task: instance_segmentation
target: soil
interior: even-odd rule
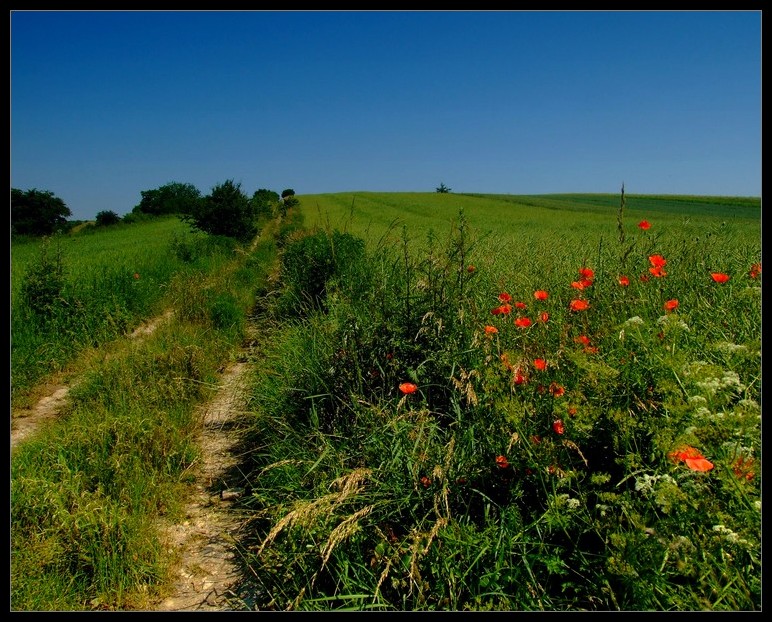
[[[199,437],[200,462],[195,465],[195,481],[190,490],[190,496],[185,506],[185,520],[177,524],[162,524],[161,529],[168,550],[175,560],[176,577],[171,590],[161,602],[148,606],[149,611],[228,611],[246,608],[232,589],[241,578],[235,555],[235,539],[245,519],[232,505],[244,491],[230,486],[227,473],[239,462],[234,450],[238,445],[243,427],[246,381],[250,365],[249,354],[255,329],[250,323],[241,357],[223,369],[220,388],[213,400],[201,406],[203,423]],[[57,417],[73,384],[66,384],[61,376],[41,388],[41,395],[34,407],[11,412],[11,448],[30,437],[46,423]],[[135,330],[131,338],[140,338],[151,333],[169,313]]]

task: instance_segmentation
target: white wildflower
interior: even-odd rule
[[[624,325],[627,326],[633,326],[640,325],[644,324],[644,320],[640,317],[638,316],[634,316],[625,321]]]

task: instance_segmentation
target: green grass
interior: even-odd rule
[[[238,504],[251,518],[238,547],[246,578],[244,601],[259,610],[514,611],[748,611],[761,609],[761,274],[748,272],[761,258],[759,199],[629,196],[623,211],[613,195],[474,196],[448,193],[359,193],[302,196],[285,221],[271,223],[254,252],[230,254],[204,242],[171,244],[180,263],[158,303],[179,310],[175,320],[140,347],[125,345],[91,361],[64,419],[14,453],[12,465],[12,605],[14,609],[144,608],[141,596],[162,589],[167,563],[149,526],[154,515],[174,513],[186,467],[195,459],[193,405],[207,398],[215,369],[237,343],[256,290],[269,288],[266,268],[278,255],[281,280],[260,305],[266,328],[249,401],[253,424],[241,449],[245,494]],[[664,277],[650,272],[656,254],[666,258]],[[687,445],[712,464],[684,460]],[[591,281],[578,290],[582,269],[592,269]],[[510,295],[510,313],[493,313],[503,302]],[[730,275],[726,283],[713,281],[712,271]],[[412,394],[399,391],[405,381],[418,386]],[[587,301],[587,309],[572,311],[574,300]]]

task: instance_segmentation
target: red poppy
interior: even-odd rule
[[[586,353],[590,354],[594,354],[598,352],[598,347],[592,346],[587,346],[582,350]]]
[[[629,286],[630,282],[628,277],[624,275],[620,275],[618,279],[619,285],[620,285],[624,287]]]
[[[666,311],[672,311],[676,309],[679,305],[679,303],[677,299],[672,299],[667,301],[666,301],[663,306]]]
[[[761,272],[761,264],[760,262],[758,263],[754,263],[751,267],[749,271],[749,276],[754,279],[758,277]]]
[[[517,303],[516,301],[514,306],[519,309],[526,309],[527,307],[525,303],[518,301]]]
[[[585,300],[580,299],[576,299],[571,301],[570,306],[570,311],[581,311],[585,310],[589,308],[589,303]]]
[[[574,417],[577,413],[577,408],[575,407],[569,407],[568,409],[568,413],[570,417]]]
[[[527,378],[522,372],[520,368],[517,368],[514,372],[513,376],[513,380],[516,385],[520,385],[527,382]]]
[[[714,281],[718,283],[723,283],[727,282],[730,278],[728,274],[722,273],[717,272],[715,273],[711,273],[711,276]]]
[[[541,312],[540,316],[539,316],[541,321],[544,323],[546,323],[547,322],[549,318],[549,314],[546,312]]]
[[[506,469],[510,466],[508,462],[506,457],[502,455],[500,455],[496,457],[495,461],[498,467],[502,469]]]
[[[404,382],[399,385],[399,390],[404,394],[411,394],[417,391],[418,387],[414,384],[409,382]]]
[[[563,435],[565,431],[564,425],[562,421],[563,420],[557,419],[559,420],[554,421],[552,425],[553,430],[556,434]]]
[[[545,300],[548,298],[548,294],[546,291],[542,290],[536,290],[534,293],[534,298],[537,300]]]
[[[565,391],[564,387],[554,382],[552,382],[549,387],[550,393],[555,397],[560,397],[564,395]]]
[[[498,333],[498,329],[494,326],[489,325],[484,327],[486,328],[484,329],[486,334],[490,335]]]
[[[544,359],[538,358],[533,360],[534,367],[538,370],[543,371],[546,369],[547,365],[546,361]]]
[[[510,302],[511,301],[511,297],[508,293],[504,292],[500,294],[499,294],[498,298],[501,302],[506,303]]]
[[[579,273],[583,278],[584,279],[592,280],[594,277],[594,271],[589,268],[583,267],[579,269]]]
[[[533,444],[540,444],[542,439],[541,438],[539,435],[532,435],[531,438],[531,440]]]
[[[133,278],[136,280],[138,280],[140,277],[139,273],[134,273]]]
[[[650,223],[646,220],[643,220],[637,224],[638,227],[643,230],[647,230],[651,227]]]
[[[683,461],[689,469],[696,471],[709,471],[715,466],[703,456],[697,449],[687,445],[680,448],[670,453],[669,457],[676,461]]]
[[[473,265],[469,265],[467,268],[468,273],[473,273],[475,270],[475,266]]]
[[[662,266],[655,266],[649,268],[649,272],[654,276],[658,278],[660,278],[666,276],[667,274],[663,268]]]
[[[431,485],[431,480],[427,476],[423,476],[419,479],[424,487],[427,488]]]
[[[571,287],[572,287],[578,290],[583,290],[586,286],[584,282],[585,281],[575,281],[571,283]]]
[[[526,328],[530,326],[532,322],[529,318],[525,317],[519,317],[515,319],[514,324],[519,327],[522,328]]]
[[[575,338],[574,340],[576,343],[580,343],[586,346],[590,345],[590,340],[587,336],[583,335],[579,335],[581,336]]]
[[[653,267],[662,267],[667,264],[667,260],[661,255],[657,254],[655,255],[649,256],[649,260]]]
[[[511,312],[511,305],[507,304],[503,304],[491,310],[491,313],[494,315],[504,314],[505,316]]]

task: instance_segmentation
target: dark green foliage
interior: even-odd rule
[[[212,324],[217,330],[227,330],[240,329],[246,316],[239,306],[239,302],[233,295],[226,293],[222,293],[213,298],[210,304],[209,313]]]
[[[450,193],[451,189],[447,187],[441,182],[440,186],[436,188],[436,192],[439,193]]]
[[[41,191],[34,189],[23,191],[12,187],[11,194],[11,234],[39,236],[49,235],[66,227],[66,218],[72,215],[71,211],[64,201],[49,191]]]
[[[257,234],[257,208],[241,189],[241,184],[228,180],[212,188],[212,192],[202,200],[192,204],[190,210],[182,215],[182,219],[191,224],[194,230],[198,230],[213,235],[222,235],[244,241],[252,239]]]
[[[281,194],[281,199],[285,199],[288,197],[294,197],[295,193],[294,189],[288,188],[289,189],[284,189]]]
[[[52,316],[55,310],[63,304],[62,292],[65,284],[65,272],[60,249],[58,245],[52,257],[50,250],[50,239],[44,237],[39,260],[30,267],[24,277],[21,287],[21,295],[26,306],[40,317],[44,319]]]
[[[253,195],[251,200],[253,208],[258,218],[265,217],[269,218],[272,216],[274,206],[278,204],[280,198],[277,192],[266,189],[258,189]]]
[[[172,182],[153,190],[141,191],[142,198],[139,204],[133,209],[134,213],[153,215],[172,214],[183,214],[191,211],[201,198],[201,193],[196,187],[188,183]]]
[[[107,226],[117,224],[121,222],[121,217],[113,211],[100,211],[96,216],[96,226]]]
[[[318,231],[293,241],[287,245],[282,256],[282,275],[289,299],[294,306],[318,308],[322,305],[328,289],[328,285],[332,278],[344,276],[357,260],[364,256],[364,240],[347,233]]]

